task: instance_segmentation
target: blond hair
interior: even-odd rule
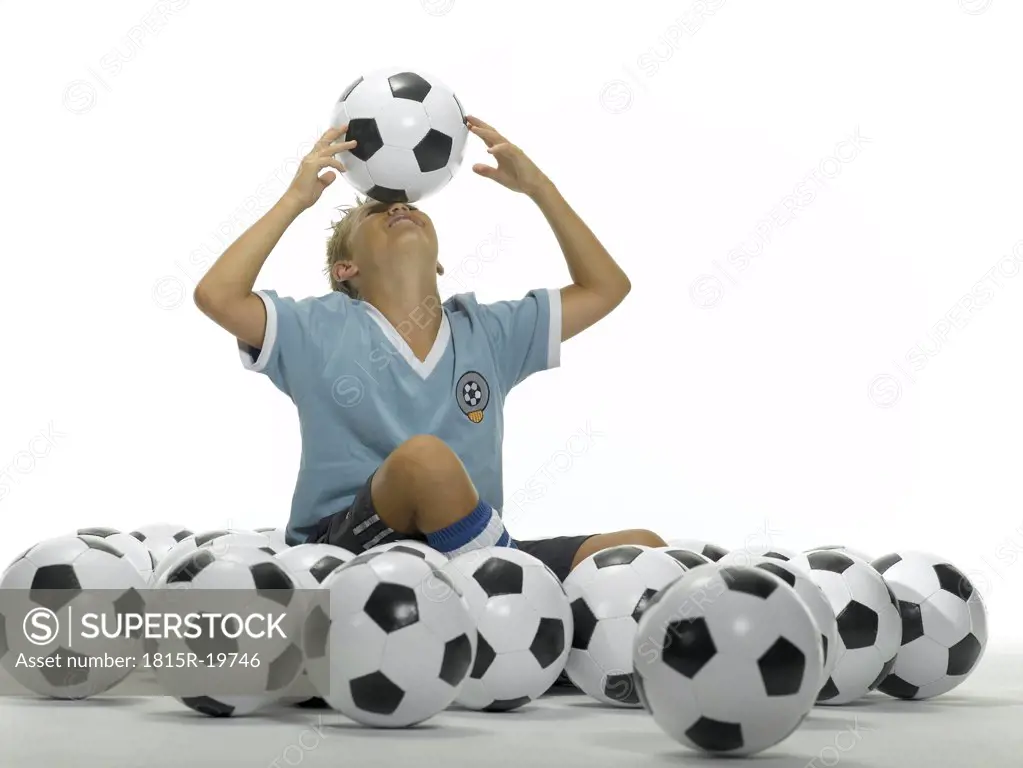
[[[358,290],[348,281],[338,281],[333,274],[333,269],[340,261],[352,261],[350,237],[355,225],[361,217],[362,213],[369,207],[379,203],[367,198],[360,198],[357,194],[355,205],[341,206],[338,209],[342,214],[340,219],[332,223],[330,228],[332,232],[327,243],[327,256],[325,273],[329,280],[332,290],[343,292],[355,300],[359,298]]]

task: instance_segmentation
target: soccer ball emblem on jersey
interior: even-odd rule
[[[460,408],[470,421],[477,424],[483,420],[485,410],[489,402],[489,387],[483,376],[476,372],[468,372],[461,377],[456,386],[456,396]]]

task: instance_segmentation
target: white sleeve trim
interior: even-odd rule
[[[256,294],[262,300],[266,309],[266,325],[263,342],[259,352],[258,358],[253,358],[249,347],[239,340],[238,345],[239,353],[244,367],[248,370],[262,372],[268,363],[276,342],[278,323],[276,307],[271,298],[263,292],[256,290]]]
[[[560,289],[548,289],[549,312],[547,369],[560,367],[560,351],[562,335],[562,306]]]

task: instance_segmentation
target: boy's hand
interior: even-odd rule
[[[338,177],[333,171],[328,171],[321,176],[320,172],[326,167],[331,167],[342,173],[346,168],[334,157],[338,153],[352,149],[358,144],[355,140],[338,142],[338,139],[344,135],[348,128],[347,124],[337,128],[333,128],[326,131],[310,152],[302,160],[294,178],[284,196],[298,205],[304,210],[316,203],[325,189]]]
[[[470,132],[482,139],[486,145],[488,153],[497,159],[497,167],[480,164],[473,165],[473,171],[479,175],[493,180],[513,191],[523,193],[532,197],[550,183],[548,179],[526,155],[520,148],[512,144],[491,126],[475,117],[467,115],[466,120]]]

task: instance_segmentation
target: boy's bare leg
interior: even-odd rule
[[[393,530],[400,533],[433,533],[454,524],[472,512],[479,504],[479,496],[464,466],[458,457],[442,440],[430,435],[419,435],[411,438],[395,449],[374,474],[371,487],[373,505],[378,516]]]

